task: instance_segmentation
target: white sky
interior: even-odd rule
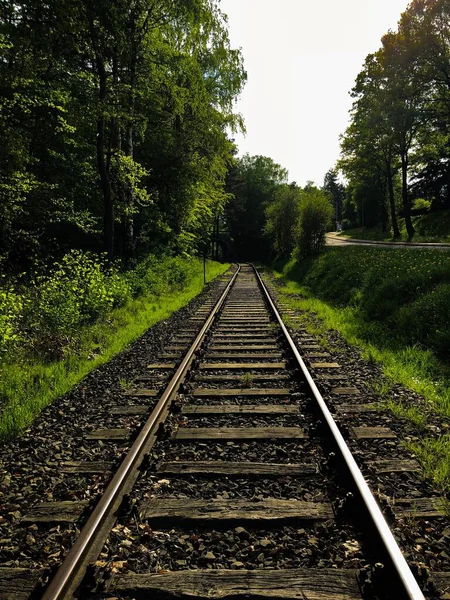
[[[345,131],[352,100],[349,93],[368,53],[376,51],[380,46],[381,36],[390,29],[396,29],[399,17],[409,4],[409,0],[221,0],[220,8],[229,18],[229,31],[232,47],[242,47],[248,80],[242,95],[235,108],[244,116],[247,130],[246,138],[239,134],[235,138],[240,154],[262,155],[270,157],[289,170],[289,179],[303,186],[309,179],[322,186],[325,173],[335,164],[339,156],[339,135]]]

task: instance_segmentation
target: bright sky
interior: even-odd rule
[[[345,131],[352,102],[349,93],[367,54],[379,49],[381,36],[390,29],[396,29],[399,17],[409,4],[409,0],[221,0],[220,8],[229,18],[229,30],[232,47],[242,47],[248,78],[247,84],[236,108],[244,117],[248,134],[234,136],[241,154],[262,155],[270,157],[289,170],[289,179],[303,186],[309,179],[322,186],[325,173],[333,167],[339,156],[339,135]]]

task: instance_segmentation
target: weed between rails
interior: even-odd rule
[[[81,329],[76,352],[65,356],[62,360],[49,361],[32,358],[6,362],[0,365],[0,408],[2,412],[0,423],[0,440],[12,438],[29,425],[42,409],[54,400],[68,391],[93,369],[107,362],[156,323],[169,317],[172,313],[181,308],[203,290],[203,266],[201,260],[193,260],[191,265],[192,275],[185,285],[166,286],[165,291],[156,296],[148,293],[129,301],[125,306],[112,310],[106,318]],[[208,281],[226,271],[230,265],[208,262]],[[129,386],[129,382],[123,381],[123,390]]]

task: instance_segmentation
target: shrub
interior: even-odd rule
[[[303,191],[300,204],[299,215],[298,249],[301,256],[305,257],[318,255],[325,246],[325,235],[331,225],[331,221],[333,210],[331,205],[326,195],[318,189],[312,188],[313,189]]]
[[[355,247],[330,249],[314,260],[302,261],[302,268],[296,277],[315,295],[321,299],[339,306],[352,305],[366,328],[374,324],[384,326],[385,334],[397,343],[405,345],[421,344],[433,351],[436,356],[450,361],[450,253],[432,250],[367,248]],[[295,273],[295,269],[290,265],[290,272]]]
[[[446,359],[450,359],[450,326],[449,317],[450,295],[450,284],[441,284],[436,286],[419,297],[413,302],[403,307],[396,316],[396,320],[398,328],[404,331],[410,341],[418,341],[424,344]]]
[[[55,264],[51,273],[37,279],[35,287],[31,289],[31,300],[25,313],[28,335],[35,350],[54,357],[64,354],[64,350],[72,345],[80,329],[83,325],[92,323],[106,316],[113,307],[123,305],[130,297],[130,287],[124,277],[119,274],[116,269],[108,267],[104,258],[77,251],[73,251],[63,257],[60,263]]]
[[[22,317],[24,301],[22,297],[15,293],[12,287],[4,282],[4,278],[0,279],[3,284],[0,288],[0,352],[6,352],[13,347],[20,338],[20,324]]]
[[[413,203],[412,208],[412,210],[417,211],[425,211],[429,210],[431,206],[431,202],[422,198],[416,198]]]
[[[79,350],[84,327],[108,318],[112,309],[123,306],[133,298],[140,296],[157,297],[169,291],[183,289],[190,283],[198,267],[197,262],[179,257],[161,257],[149,256],[132,271],[123,274],[115,267],[109,266],[104,257],[78,251],[72,251],[63,257],[60,262],[54,264],[49,274],[35,278],[31,286],[20,295],[0,278],[0,357],[5,358],[12,348],[22,349],[23,355],[32,353],[46,360],[62,359],[68,354]]]

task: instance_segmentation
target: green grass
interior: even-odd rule
[[[450,492],[450,435],[444,435],[437,438],[428,437],[419,441],[411,442],[407,444],[409,450],[413,453],[425,472],[434,480],[443,492]]]
[[[428,437],[427,422],[432,414],[448,424],[450,415],[450,367],[447,354],[438,352],[439,348],[427,347],[424,341],[413,340],[408,319],[404,318],[396,329],[393,324],[396,317],[415,307],[414,318],[428,330],[432,329],[433,319],[428,319],[427,304],[432,305],[436,314],[433,318],[442,320],[446,327],[450,327],[449,304],[440,306],[428,298],[429,286],[450,286],[450,256],[438,251],[390,250],[351,247],[329,250],[318,259],[299,263],[292,261],[275,265],[274,273],[280,284],[278,291],[281,300],[291,308],[303,311],[298,322],[292,326],[303,327],[322,339],[330,329],[339,331],[348,343],[360,348],[364,357],[371,362],[379,364],[386,378],[376,391],[380,401],[398,417],[405,420],[419,438],[412,449],[419,458],[424,471],[424,476],[432,479],[436,485],[444,491],[448,491],[450,483],[450,435]],[[427,402],[428,410],[396,402],[390,395],[391,385],[399,383],[421,394]]]
[[[63,360],[47,362],[37,360],[10,362],[1,365],[0,395],[2,401],[3,411],[0,422],[0,440],[10,439],[26,428],[45,406],[68,391],[93,369],[105,363],[139,337],[150,327],[167,318],[201,292],[203,288],[203,261],[194,259],[194,274],[189,283],[184,289],[169,289],[163,294],[157,296],[145,295],[128,302],[125,306],[112,311],[106,319],[82,330],[77,350]],[[226,271],[230,265],[208,261],[207,276],[209,281]],[[125,388],[129,382],[120,382]]]
[[[352,238],[365,240],[378,241],[393,241],[392,234],[390,230],[383,232],[379,226],[371,228],[366,227],[362,228],[361,227],[349,229],[342,231],[337,234],[339,237],[348,238]]]
[[[416,232],[412,241],[415,242],[435,242],[450,243],[450,210],[437,211],[423,215],[411,217]],[[408,241],[404,218],[398,220],[401,237],[395,240],[389,226],[387,231],[383,232],[381,226],[349,229],[338,233],[342,237],[379,241]]]

